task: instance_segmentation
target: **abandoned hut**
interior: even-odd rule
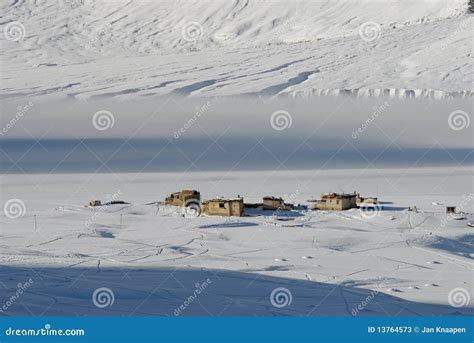
[[[120,200],[113,200],[103,203],[102,204],[101,200],[92,200],[89,202],[89,206],[92,207],[103,206],[107,206],[121,204],[128,204],[130,203]]]
[[[341,194],[335,193],[323,193],[320,200],[315,201],[314,209],[325,210],[345,210],[353,208],[357,208],[356,197],[357,197],[356,193],[352,194],[342,193]]]
[[[378,203],[378,201],[377,197],[363,197],[358,193],[356,193],[356,204],[359,205],[374,205]]]
[[[100,200],[92,200],[89,202],[89,206],[93,207],[97,206],[101,206],[102,204]]]
[[[284,203],[284,200],[280,197],[269,196],[265,196],[263,199],[263,204],[262,206],[263,210],[291,210],[293,207],[293,205]]]
[[[181,190],[183,191],[173,193],[168,197],[164,200],[166,205],[181,206],[185,206],[190,200],[199,202],[200,200],[200,192],[199,192],[195,190]]]
[[[202,202],[202,209],[203,213],[213,216],[213,215],[220,216],[235,216],[239,217],[243,215],[244,203],[243,198],[239,198],[227,199],[213,199]]]

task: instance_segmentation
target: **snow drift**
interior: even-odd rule
[[[28,1],[4,1],[1,6],[2,40],[2,93],[4,97],[35,96],[68,96],[80,98],[154,96],[173,94],[188,96],[267,95],[315,96],[353,93],[359,96],[376,96],[387,93],[394,97],[419,97],[436,98],[472,96],[472,46],[471,42],[472,20],[466,0],[438,1],[380,1],[376,0],[354,1],[337,0],[331,1],[175,1],[90,1],[86,0]]]

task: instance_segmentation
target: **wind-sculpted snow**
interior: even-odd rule
[[[104,1],[73,0],[49,1],[20,1],[2,1],[2,84],[0,90],[3,97],[19,97],[23,96],[92,98],[105,97],[132,98],[176,94],[188,96],[281,95],[312,96],[346,94],[375,97],[388,92],[394,97],[420,97],[433,99],[472,96],[472,50],[471,37],[473,18],[467,11],[467,0],[414,1],[293,1]]]

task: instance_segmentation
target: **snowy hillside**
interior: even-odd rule
[[[142,1],[124,0],[102,1],[80,0],[37,1],[29,0],[8,0],[0,5],[2,34],[1,39],[2,93],[4,97],[59,95],[81,98],[102,97],[135,97],[174,94],[189,96],[268,95],[287,94],[300,96],[350,93],[360,96],[386,94],[396,97],[421,96],[431,98],[472,95],[472,50],[471,37],[473,18],[467,11],[468,0],[396,1],[387,0],[279,1],[255,0],[239,1]]]

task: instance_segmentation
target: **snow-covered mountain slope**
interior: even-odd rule
[[[467,0],[370,0],[358,1],[336,0],[326,1],[318,0],[272,1],[266,0],[226,1],[142,1],[124,0],[102,1],[78,0],[9,0],[1,3],[1,53],[2,79],[1,92],[4,97],[58,95],[82,98],[127,96],[133,97],[175,94],[198,96],[219,96],[248,94],[265,95],[311,95],[349,93],[359,96],[385,94],[398,97],[422,96],[426,97],[471,96],[473,75],[472,62],[472,39],[473,16],[467,12]]]

